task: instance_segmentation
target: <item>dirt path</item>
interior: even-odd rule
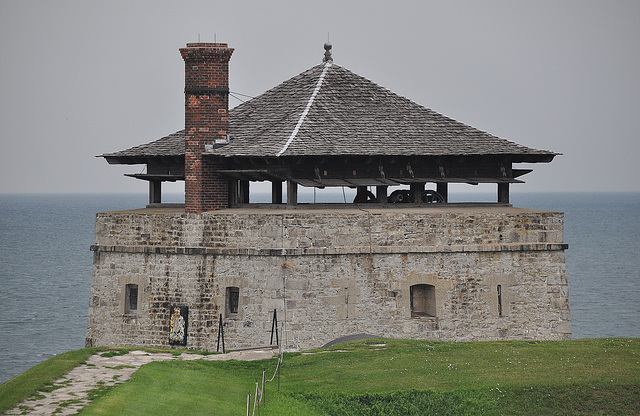
[[[64,376],[53,383],[57,388],[50,392],[43,392],[36,397],[29,398],[15,408],[6,412],[5,415],[70,415],[75,414],[90,402],[88,395],[90,391],[100,388],[110,387],[130,379],[132,375],[140,366],[155,361],[180,360],[208,360],[212,361],[227,360],[256,360],[272,358],[278,350],[266,349],[230,352],[226,354],[205,355],[184,353],[178,356],[167,353],[150,353],[143,351],[133,351],[121,356],[103,357],[99,354],[89,357],[86,363],[77,367]]]

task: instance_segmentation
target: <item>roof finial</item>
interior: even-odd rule
[[[331,53],[332,46],[331,43],[328,42],[324,44],[325,53],[324,54],[323,62],[333,62],[333,59]]]

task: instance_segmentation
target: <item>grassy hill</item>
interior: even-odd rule
[[[307,353],[286,354],[280,369],[280,388],[278,392],[277,377],[265,387],[265,402],[259,409],[261,415],[404,415],[427,414],[450,415],[471,414],[486,415],[511,414],[524,415],[557,414],[580,415],[613,414],[627,415],[640,414],[640,339],[591,339],[567,341],[514,341],[463,343],[384,339],[357,341]],[[239,362],[172,361],[151,363],[139,369],[131,380],[112,389],[83,410],[82,415],[156,415],[178,414],[201,415],[237,415],[246,413],[247,393],[255,391],[256,381],[261,381],[264,369],[268,379],[274,374],[277,359],[263,361]],[[7,393],[3,384],[0,388],[0,397]]]

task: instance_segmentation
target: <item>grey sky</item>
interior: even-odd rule
[[[225,42],[235,49],[230,66],[231,91],[255,96],[321,61],[328,32],[336,63],[422,105],[480,129],[527,146],[564,153],[549,164],[539,164],[514,191],[639,191],[640,73],[640,1],[448,1],[436,2],[414,1],[327,1],[310,3],[299,1],[162,1],[0,1],[0,192],[146,192],[146,183],[121,175],[140,171],[142,167],[110,166],[96,155],[151,141],[184,127],[184,65],[177,49],[196,40]]]

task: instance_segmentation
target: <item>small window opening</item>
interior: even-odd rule
[[[411,317],[430,316],[436,317],[436,305],[435,286],[426,284],[418,284],[410,287]]]
[[[227,300],[226,305],[227,315],[238,314],[239,296],[239,288],[235,287],[227,287],[226,292],[226,298]]]
[[[497,285],[498,303],[498,314],[499,316],[503,316],[502,309],[502,296],[501,285]]]
[[[138,304],[138,285],[134,284],[127,284],[125,290],[125,314],[133,315],[137,314]]]

